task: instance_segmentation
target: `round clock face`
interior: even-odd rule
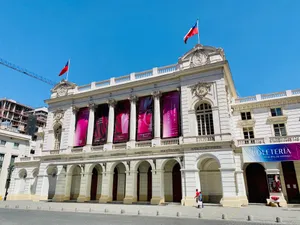
[[[206,55],[199,52],[197,52],[193,55],[192,60],[193,64],[197,66],[199,66],[205,64],[207,60],[207,56]]]
[[[67,91],[66,87],[62,87],[64,86],[60,87],[57,91],[57,93],[59,96],[63,96],[66,95]]]

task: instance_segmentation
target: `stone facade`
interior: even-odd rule
[[[115,201],[130,204],[140,202],[148,202],[152,204],[163,204],[169,202],[177,202],[188,207],[195,204],[195,189],[201,189],[204,202],[219,203],[224,206],[237,207],[248,204],[248,189],[244,170],[247,165],[243,162],[242,147],[250,143],[243,138],[243,126],[257,125],[257,138],[274,136],[263,122],[268,118],[269,102],[286,107],[286,120],[290,121],[288,130],[293,135],[300,135],[295,123],[300,110],[297,105],[291,105],[290,101],[298,101],[300,93],[283,96],[266,97],[261,101],[255,98],[246,101],[237,97],[229,66],[222,49],[198,45],[182,56],[176,64],[99,82],[93,82],[89,85],[79,86],[63,80],[52,89],[51,99],[46,100],[49,110],[45,132],[41,160],[32,167],[32,162],[18,161],[13,176],[15,180],[10,188],[9,199],[23,199],[63,201],[98,201],[104,203]],[[178,90],[180,94],[180,112],[179,135],[172,138],[162,138],[162,94]],[[139,99],[144,96],[153,96],[153,135],[151,140],[137,141],[137,107]],[[123,100],[130,100],[129,132],[128,140],[122,143],[114,143],[116,104]],[[93,145],[93,137],[95,126],[95,111],[98,105],[108,104],[107,141],[102,145]],[[76,120],[79,110],[88,106],[89,112],[85,146],[74,147]],[[27,170],[27,174],[33,174],[34,194],[18,190],[23,169]],[[248,108],[253,110],[255,121],[246,121],[239,119],[243,110]],[[266,173],[280,173],[280,163],[265,163]],[[252,138],[250,142],[259,143]],[[287,198],[282,195],[282,202]]]

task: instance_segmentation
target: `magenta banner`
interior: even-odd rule
[[[172,91],[174,92],[165,93],[163,94],[161,99],[162,107],[162,123],[163,129],[162,134],[162,138],[167,138],[178,137],[179,135],[179,116],[180,112],[179,108],[180,104],[180,92],[176,91]]]
[[[137,137],[137,141],[150,140],[153,138],[153,128],[152,124],[153,120],[153,100],[152,96],[145,96],[147,97],[142,97],[139,99],[138,106],[138,118]]]
[[[129,100],[125,100],[123,101],[119,101],[115,107],[115,125],[113,141],[114,143],[118,143],[127,142],[129,138],[129,126],[130,108],[130,104]]]
[[[94,135],[93,133],[93,145],[101,145],[106,143],[107,141],[107,137],[108,121],[108,117],[109,109],[107,104],[103,104],[98,106],[95,112]]]
[[[77,112],[76,119],[76,126],[74,142],[74,147],[77,147],[86,145],[87,132],[88,128],[89,112],[89,108],[85,107],[87,108],[82,108]]]

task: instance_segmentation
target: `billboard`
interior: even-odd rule
[[[300,160],[300,143],[287,143],[285,144],[270,144],[264,145],[248,146],[242,147],[243,157],[245,163],[248,162],[266,162],[287,161],[293,161]]]
[[[76,125],[74,141],[74,147],[84,146],[86,145],[87,133],[88,128],[89,112],[89,108],[87,107],[79,109],[79,110],[76,115]]]
[[[137,118],[138,116],[137,133],[137,141],[150,140],[153,138],[153,100],[152,96],[147,96],[139,98],[138,107],[138,113]]]
[[[129,126],[130,108],[130,104],[129,100],[122,100],[124,101],[119,101],[115,107],[115,120],[113,143],[118,143],[127,142],[129,138]]]
[[[107,142],[107,138],[108,122],[109,108],[107,104],[103,104],[98,106],[95,112],[94,132],[93,135],[93,145],[102,145],[106,143]]]
[[[162,108],[162,138],[169,138],[178,137],[180,132],[179,129],[179,125],[180,125],[179,121],[180,109],[180,92],[176,91],[165,93],[164,93],[161,98]]]

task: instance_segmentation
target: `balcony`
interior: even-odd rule
[[[265,143],[264,138],[255,138],[251,139],[241,139],[237,140],[238,144],[238,145],[242,145],[255,144],[263,144]]]
[[[104,150],[104,146],[103,145],[100,145],[96,146],[92,146],[91,150],[94,151],[103,151]]]
[[[82,153],[83,152],[83,148],[81,147],[79,148],[72,148],[71,151],[73,153]]]
[[[169,139],[163,139],[161,140],[161,144],[162,146],[171,145],[179,145],[179,138],[173,138]]]
[[[183,137],[182,143],[184,144],[199,143],[211,142],[220,141],[228,141],[232,140],[231,134],[227,133],[225,134],[219,134],[209,135],[201,136],[187,137]]]
[[[127,149],[127,144],[125,143],[121,143],[117,144],[113,144],[112,149],[115,150],[123,149]]]
[[[300,135],[294,135],[290,136],[284,136],[270,137],[270,143],[275,143],[290,142],[300,142]]]
[[[148,146],[148,148],[152,147],[152,141],[150,140],[148,141],[140,141],[135,143],[135,147],[138,148],[147,148]]]

